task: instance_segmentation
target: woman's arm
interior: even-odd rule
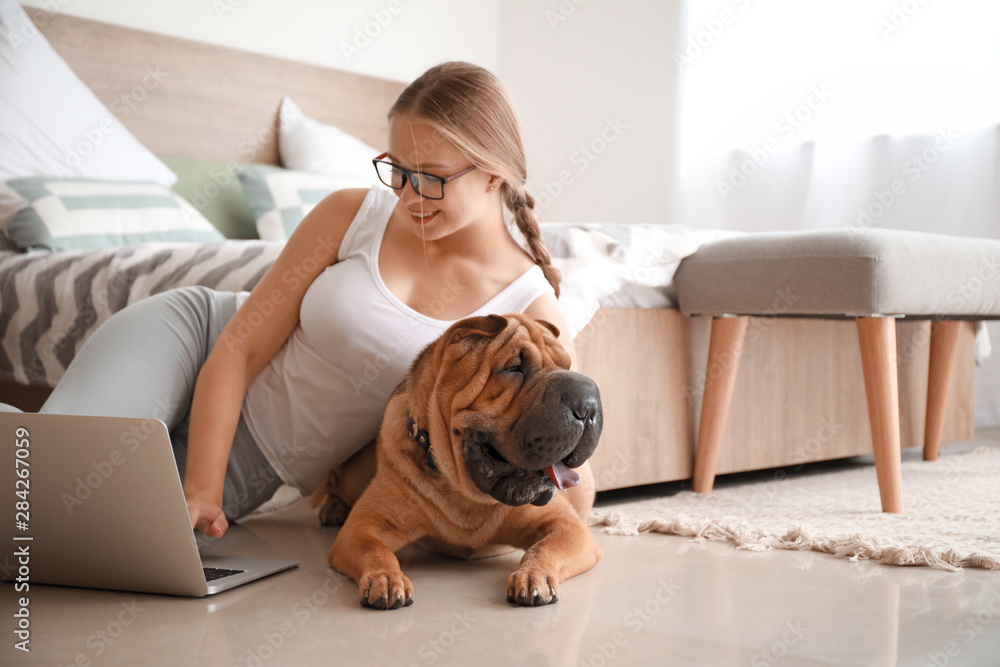
[[[553,294],[545,294],[534,301],[525,309],[524,313],[532,318],[546,321],[556,326],[560,333],[558,339],[571,357],[571,370],[577,370],[577,362],[575,346],[569,332],[569,328],[557,299]]]
[[[319,274],[336,261],[341,243],[365,196],[366,190],[336,191],[318,204],[299,225],[274,263],[224,329],[198,375],[192,403],[184,489],[193,528],[219,538],[229,526],[222,509],[225,473],[244,398],[250,383],[284,344],[298,324],[301,303],[307,289]]]

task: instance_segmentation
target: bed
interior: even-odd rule
[[[0,401],[28,410],[37,409],[89,334],[115,311],[144,297],[177,286],[199,284],[232,291],[250,290],[280,251],[282,226],[287,219],[266,208],[276,202],[253,200],[271,181],[293,176],[318,187],[330,184],[281,163],[293,140],[286,130],[286,99],[295,102],[295,111],[312,123],[337,128],[364,147],[382,147],[387,130],[385,114],[403,84],[71,17],[29,8],[26,13],[55,50],[138,141],[179,176],[170,191],[206,217],[220,236],[202,241],[162,239],[92,247],[24,252],[0,244]],[[602,225],[543,222],[543,234],[564,277],[562,302],[576,340],[580,370],[594,377],[601,389],[605,410],[605,435],[592,461],[599,490],[690,479],[708,350],[709,321],[680,315],[671,277],[680,262],[704,244],[730,233],[671,225],[630,225],[624,220]],[[753,318],[733,398],[719,473],[783,467],[872,452],[865,398],[855,390],[863,383],[855,329],[850,321]],[[928,322],[903,323],[898,328],[900,407],[903,447],[922,444],[927,374]],[[944,432],[945,442],[973,437],[973,332],[971,326],[961,332]],[[365,178],[361,173],[333,179],[339,185]]]

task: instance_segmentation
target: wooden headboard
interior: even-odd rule
[[[334,125],[375,147],[385,146],[388,128],[386,113],[406,84],[394,81],[326,68],[63,15],[28,7],[24,10],[64,60],[145,146],[157,155],[214,160],[279,164],[277,145],[277,113],[282,96],[289,95],[309,117]]]

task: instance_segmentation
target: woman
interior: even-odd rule
[[[467,63],[451,62],[432,68],[406,88],[390,111],[389,150],[374,161],[380,179],[392,189],[342,190],[327,196],[301,223],[267,273],[246,299],[201,288],[184,288],[146,299],[116,314],[91,337],[41,411],[45,412],[157,417],[169,426],[193,528],[219,538],[233,521],[266,501],[283,482],[310,494],[331,466],[339,465],[375,436],[385,403],[417,353],[457,320],[475,314],[518,311],[552,322],[562,331],[561,342],[574,354],[557,298],[559,278],[541,239],[531,197],[525,190],[525,158],[516,116],[502,84],[486,70]],[[584,517],[593,503],[593,481],[587,466],[579,469],[584,482],[566,492]],[[504,221],[504,205],[511,212],[531,251],[530,256],[515,242]],[[140,357],[130,359],[121,342],[145,338]],[[111,358],[116,372],[106,372]]]

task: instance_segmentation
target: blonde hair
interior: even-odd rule
[[[559,295],[560,272],[552,265],[550,256],[542,238],[538,221],[534,213],[534,199],[525,189],[527,166],[518,120],[511,98],[502,83],[489,71],[471,63],[456,61],[433,66],[404,89],[389,112],[390,121],[397,114],[407,113],[428,124],[459,150],[478,168],[502,179],[501,194],[504,205],[510,210],[532,256],[555,291]]]

